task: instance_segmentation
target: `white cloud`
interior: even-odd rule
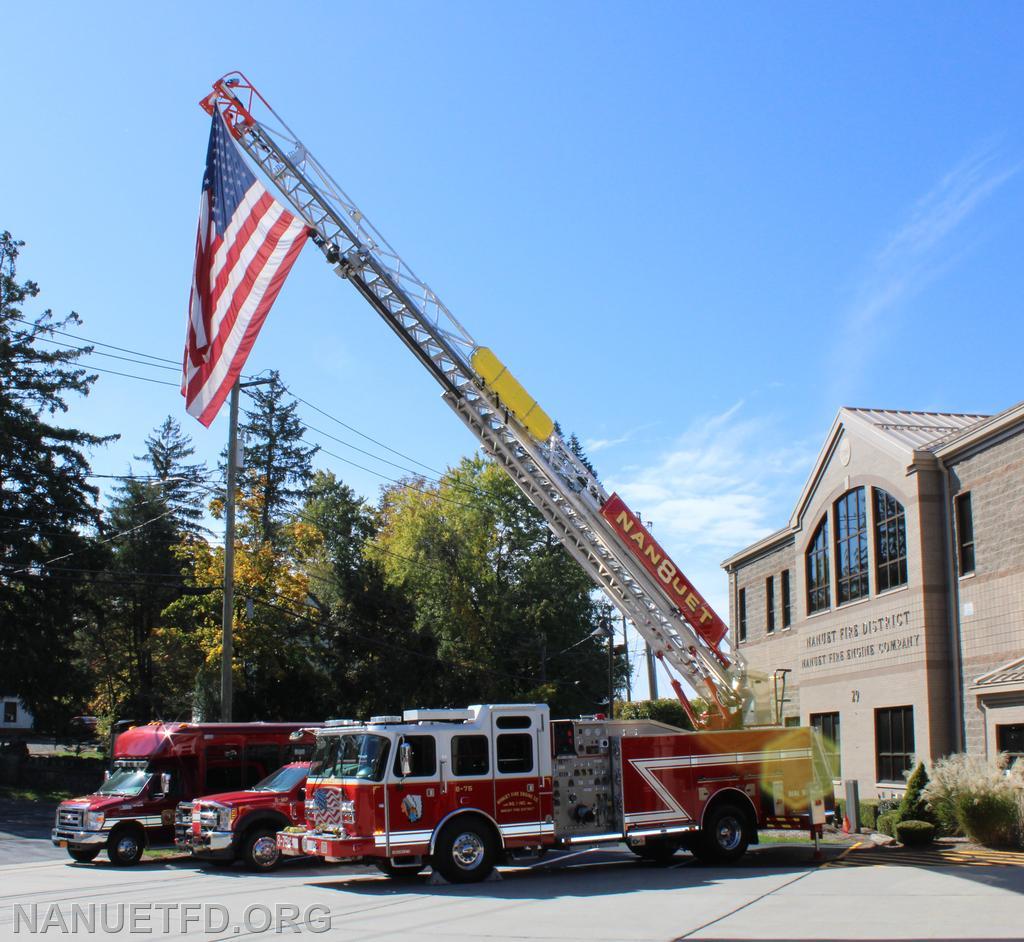
[[[1020,170],[1021,164],[1010,166],[1001,165],[996,147],[991,144],[981,148],[944,175],[935,186],[916,202],[905,221],[887,238],[883,247],[874,257],[851,311],[849,321],[852,329],[859,331],[922,289],[949,264],[955,250],[950,245],[953,235],[981,205]]]
[[[645,521],[653,521],[655,537],[696,584],[722,616],[728,618],[725,577],[720,568],[720,560],[784,525],[816,454],[816,446],[781,439],[774,419],[769,416],[745,416],[742,400],[723,413],[695,421],[671,448],[643,467],[628,467],[608,476],[610,484]]]
[[[583,442],[584,449],[588,454],[592,454],[615,447],[628,442],[636,435],[640,432],[651,427],[657,423],[645,423],[629,430],[619,437],[602,439],[588,439]]]

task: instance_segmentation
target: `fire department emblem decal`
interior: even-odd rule
[[[404,797],[401,804],[402,810],[410,822],[415,822],[422,817],[422,796],[417,794],[409,794]]]

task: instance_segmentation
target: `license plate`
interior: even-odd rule
[[[65,850],[68,846],[68,841],[64,840],[60,840],[57,845],[61,848],[65,848]]]

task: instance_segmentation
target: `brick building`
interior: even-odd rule
[[[934,758],[953,751],[1024,753],[1024,407],[1022,403],[994,416],[903,412],[844,408],[837,416],[786,527],[727,559],[733,639],[748,661],[761,720],[816,724],[836,743],[832,758],[836,778],[857,778],[862,795],[898,793],[915,758]]]

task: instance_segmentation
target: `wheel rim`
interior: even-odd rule
[[[269,866],[273,864],[277,861],[279,853],[275,837],[267,835],[263,835],[254,842],[252,850],[252,857],[255,863],[260,866]]]
[[[477,868],[483,860],[485,853],[485,844],[479,835],[473,832],[463,832],[454,840],[452,848],[452,858],[456,865],[464,870],[472,870]]]
[[[742,838],[742,825],[738,819],[730,815],[722,818],[718,823],[716,831],[717,842],[723,851],[733,851],[740,845]]]
[[[116,850],[118,855],[125,858],[133,858],[138,854],[139,846],[138,840],[129,835],[124,835],[118,838],[116,845]]]

